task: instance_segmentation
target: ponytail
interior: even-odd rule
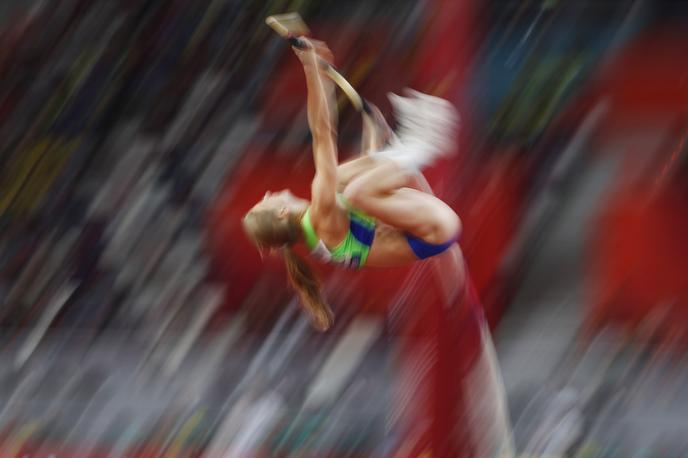
[[[334,321],[334,314],[329,306],[325,301],[322,295],[321,284],[308,265],[287,245],[283,250],[283,254],[289,279],[296,292],[299,297],[302,307],[309,316],[312,324],[315,328],[321,331],[325,331],[331,327]]]
[[[325,331],[332,326],[334,319],[334,314],[322,296],[321,284],[307,264],[289,247],[298,241],[300,218],[292,215],[288,218],[278,218],[273,210],[259,210],[253,209],[246,214],[242,220],[244,230],[262,255],[267,250],[282,248],[284,258],[289,279],[295,291],[299,297],[302,308],[308,315],[313,326],[321,331]]]

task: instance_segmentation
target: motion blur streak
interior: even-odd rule
[[[244,2],[237,0],[29,0],[0,2],[0,457],[217,457],[315,456],[476,457],[522,457],[688,456],[688,402],[686,348],[688,341],[688,159],[688,3],[665,0],[560,1],[456,0]],[[450,99],[462,113],[458,150],[425,172],[436,193],[462,216],[462,255],[405,269],[352,273],[320,269],[338,321],[328,334],[316,334],[301,315],[278,259],[261,259],[241,231],[239,217],[266,192],[289,188],[307,198],[313,171],[302,70],[286,43],[263,24],[267,15],[298,10],[316,38],[328,41],[343,75],[393,123],[387,94],[408,87]],[[339,138],[341,159],[353,157],[359,142],[361,119],[341,96]]]

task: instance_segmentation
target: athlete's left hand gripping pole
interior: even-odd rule
[[[300,49],[306,49],[308,46],[306,42],[300,38],[308,33],[309,29],[303,21],[298,13],[286,13],[286,14],[268,16],[264,22],[293,46]],[[372,116],[372,111],[367,101],[363,99],[348,81],[337,71],[333,65],[320,58],[320,63],[323,67],[327,76],[335,82],[350,100],[355,109],[368,116]]]

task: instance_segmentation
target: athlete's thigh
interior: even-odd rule
[[[361,199],[356,202],[357,208],[374,218],[384,223],[394,227],[404,232],[409,233],[430,243],[442,243],[453,236],[458,229],[456,215],[444,202],[432,195],[410,188],[401,188],[384,195],[376,196],[372,195]]]
[[[361,156],[355,159],[339,164],[337,168],[337,189],[341,193],[352,180],[376,167],[377,164],[375,160],[369,156]]]
[[[357,176],[374,168],[378,165],[377,161],[373,158],[369,156],[359,156],[355,158],[339,164],[337,167],[338,176],[346,176],[350,178]]]
[[[344,193],[346,197],[356,200],[371,195],[386,194],[398,189],[405,187],[410,187],[412,180],[412,176],[411,172],[400,167],[392,161],[386,160],[375,161],[375,166],[361,173],[348,183]]]

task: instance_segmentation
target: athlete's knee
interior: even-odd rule
[[[364,207],[371,196],[367,180],[363,177],[359,176],[347,183],[342,193],[343,196],[350,205],[360,208]]]
[[[462,224],[458,215],[448,207],[447,207],[441,211],[438,211],[432,225],[432,229],[439,240],[446,240],[450,238],[457,238],[460,236],[462,229]]]
[[[361,207],[365,205],[369,202],[370,198],[378,198],[401,188],[409,186],[413,177],[411,172],[398,166],[392,162],[388,161],[384,161],[378,163],[371,169],[355,177],[345,186],[342,194],[352,205]]]

